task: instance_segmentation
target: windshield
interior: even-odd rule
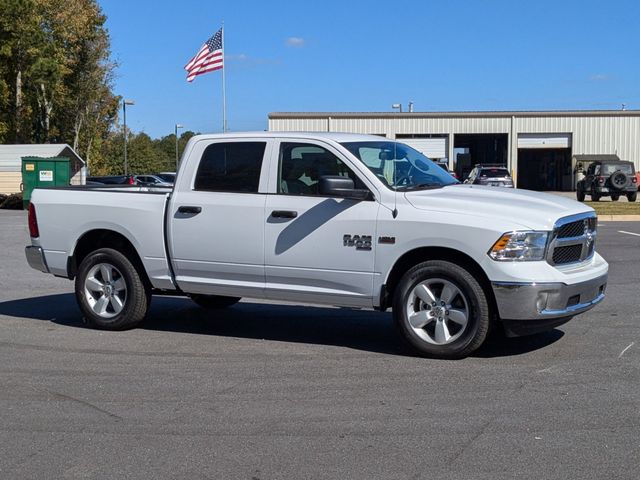
[[[165,182],[172,183],[175,181],[175,174],[169,173],[163,173],[159,174],[156,174],[156,177],[160,178],[161,180]]]
[[[394,190],[412,190],[432,188],[436,188],[459,183],[455,178],[423,154],[404,144],[390,141],[368,141],[366,142],[355,142],[341,143],[345,148],[355,156],[387,186]]]

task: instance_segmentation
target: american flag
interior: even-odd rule
[[[187,81],[192,82],[196,76],[212,71],[218,70],[223,68],[224,58],[224,54],[222,45],[223,37],[223,30],[222,28],[204,43],[198,52],[188,63],[184,68],[188,72]]]

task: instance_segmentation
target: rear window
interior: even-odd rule
[[[261,168],[265,150],[266,142],[230,142],[228,143],[215,143],[208,146],[203,153],[196,175],[194,189],[202,191],[249,193],[258,193],[258,188]]]
[[[633,166],[630,164],[602,164],[601,174],[610,175],[617,171],[620,171],[626,174],[631,175],[633,174]]]
[[[508,170],[504,168],[483,168],[480,172],[480,176],[483,177],[509,177],[510,175]]]

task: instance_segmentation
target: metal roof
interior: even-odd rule
[[[73,163],[79,162],[84,165],[85,161],[67,144],[10,144],[8,145],[0,145],[0,172],[21,172],[21,163],[22,157],[38,157],[47,158],[60,156],[69,157]]]
[[[272,112],[268,114],[268,119],[309,118],[388,118],[485,118],[508,117],[598,117],[606,116],[617,117],[640,117],[640,110],[553,110],[551,111],[459,111],[437,112]]]

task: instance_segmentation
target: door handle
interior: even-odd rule
[[[295,211],[279,210],[276,210],[272,211],[271,216],[275,218],[287,218],[292,219],[297,217],[297,212]]]
[[[181,206],[179,207],[178,208],[178,213],[189,214],[197,215],[198,214],[202,211],[202,208],[198,206]]]

